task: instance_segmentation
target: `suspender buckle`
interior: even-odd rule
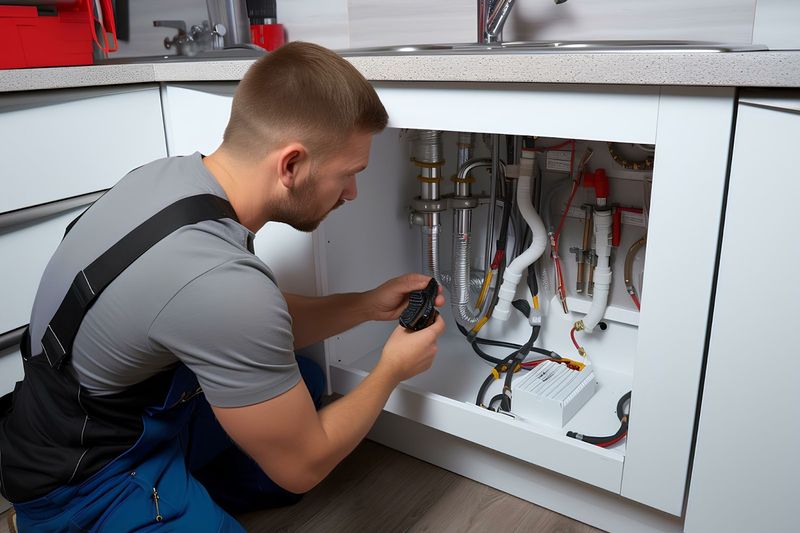
[[[67,356],[67,352],[61,341],[55,333],[52,327],[48,324],[41,342],[44,354],[52,368],[59,369],[62,363]]]
[[[95,292],[83,269],[77,274],[72,283],[69,290],[74,296],[82,308],[87,308],[88,306],[95,296]]]

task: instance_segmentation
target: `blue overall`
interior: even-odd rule
[[[147,409],[143,415],[143,432],[133,446],[81,484],[62,486],[35,500],[15,504],[19,530],[23,532],[100,531],[120,532],[141,531],[241,532],[243,528],[229,513],[289,505],[299,500],[300,496],[286,491],[270,480],[252,459],[238,449],[217,423],[193,373],[185,366],[178,365],[164,402]],[[297,357],[300,372],[318,408],[324,387],[324,376],[320,368],[308,359]]]

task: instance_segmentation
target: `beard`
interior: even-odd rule
[[[315,208],[317,204],[314,197],[314,186],[318,177],[313,173],[303,184],[291,190],[289,200],[280,206],[274,216],[275,221],[286,223],[298,231],[309,232],[316,230],[329,213],[342,205],[344,201],[340,200],[332,207],[326,211],[322,212]]]

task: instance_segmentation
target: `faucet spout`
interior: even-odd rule
[[[500,40],[505,23],[515,3],[515,0],[499,0],[488,15],[486,26],[486,32],[487,42],[498,42]]]
[[[478,42],[482,44],[496,43],[501,41],[503,29],[516,0],[478,0]],[[553,0],[556,5],[565,3],[568,0]]]

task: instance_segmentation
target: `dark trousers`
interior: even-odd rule
[[[193,476],[204,485],[213,499],[227,512],[234,513],[278,507],[296,503],[302,496],[287,491],[275,484],[248,455],[238,448],[217,422],[207,401],[203,400],[198,406],[191,424],[189,445],[187,455],[189,469]],[[324,373],[316,363],[304,357],[297,357],[300,373],[318,410],[325,386]]]

